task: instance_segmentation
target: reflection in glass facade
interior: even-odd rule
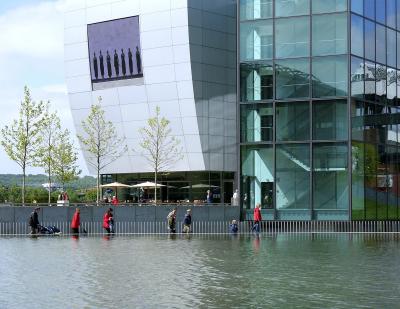
[[[240,0],[239,43],[240,75],[241,189],[242,207],[250,212],[257,202],[262,204],[267,219],[312,220],[387,220],[400,218],[400,102],[398,98],[400,93],[400,0],[395,0]]]

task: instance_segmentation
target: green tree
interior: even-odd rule
[[[55,153],[56,145],[61,135],[61,127],[60,120],[57,113],[49,113],[49,105],[47,105],[43,120],[41,133],[42,137],[42,141],[39,147],[37,160],[35,164],[37,166],[44,168],[47,175],[48,189],[48,203],[51,204],[51,192],[53,175],[54,157]]]
[[[43,113],[45,109],[45,105],[41,100],[38,104],[32,100],[29,89],[25,86],[24,91],[24,100],[21,102],[18,119],[15,119],[10,126],[5,126],[1,131],[2,138],[1,143],[10,159],[17,163],[21,167],[23,176],[22,179],[22,203],[25,203],[25,189],[26,167],[33,165],[37,156],[37,151],[42,139],[40,134],[43,123]]]
[[[101,97],[99,97],[99,104],[90,106],[92,107],[88,116],[82,123],[83,135],[77,135],[78,138],[83,148],[83,150],[87,152],[87,161],[91,166],[95,168],[97,181],[96,200],[98,206],[100,199],[100,174],[103,169],[117,159],[122,156],[123,153],[127,151],[126,145],[123,145],[124,139],[119,138],[113,123],[105,119],[105,111],[100,107]]]
[[[53,169],[55,178],[59,181],[61,185],[63,191],[65,188],[65,184],[74,180],[78,179],[78,177],[81,172],[78,167],[77,163],[78,157],[77,153],[75,150],[74,145],[70,138],[70,132],[66,129],[61,133],[57,142],[54,149],[53,162]]]
[[[157,203],[157,177],[159,172],[165,172],[175,164],[175,163],[183,158],[181,153],[183,149],[179,146],[181,141],[171,135],[170,121],[165,118],[160,116],[160,109],[157,105],[155,112],[155,117],[149,118],[147,121],[147,126],[140,129],[141,140],[140,145],[143,151],[141,154],[144,156],[151,166],[154,171],[154,176],[155,190],[154,188],[155,203]]]

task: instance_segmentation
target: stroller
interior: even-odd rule
[[[60,229],[55,226],[43,226],[39,225],[38,228],[38,234],[51,235],[60,235],[61,233]]]

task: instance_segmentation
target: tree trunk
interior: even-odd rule
[[[155,171],[155,182],[154,197],[155,203],[157,206],[157,168]]]
[[[100,172],[98,168],[97,173],[97,188],[96,203],[98,207],[99,205],[99,201],[100,187],[99,178]]]
[[[50,166],[49,167],[48,182],[48,188],[49,192],[48,193],[48,203],[50,207],[51,201],[51,175],[50,177],[51,173]]]
[[[25,165],[24,163],[22,170],[23,174],[22,187],[22,203],[24,206],[25,200],[25,175],[26,177],[25,172]]]

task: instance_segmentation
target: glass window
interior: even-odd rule
[[[386,64],[386,28],[383,26],[376,24],[376,61],[383,64]]]
[[[397,58],[396,56],[397,60],[397,68],[400,68],[400,34],[398,31],[397,33]]]
[[[313,58],[312,63],[313,93],[313,97],[341,96],[347,96],[347,87],[348,83],[347,74],[347,56],[330,56],[328,57],[323,57]]]
[[[386,94],[387,82],[386,84],[387,78],[387,71],[386,66],[381,66],[383,65],[376,64],[376,101],[383,104],[386,103]]]
[[[310,127],[309,112],[309,102],[289,102],[285,103],[276,103],[276,141],[294,141],[309,140],[309,131]]]
[[[361,15],[363,15],[363,0],[351,0],[351,11]],[[327,2],[331,2],[329,1],[324,1]]]
[[[400,27],[400,0],[397,0],[396,3],[396,18],[397,16],[396,20],[397,18],[396,24],[397,22],[397,28],[399,31]]]
[[[348,135],[347,100],[336,100],[334,101],[319,101],[313,102],[313,139],[318,140],[347,140]]]
[[[241,146],[241,159],[242,181],[242,195],[244,208],[255,208],[256,203],[260,203],[265,207],[272,207],[273,203],[274,165],[273,146]]]
[[[309,91],[310,76],[309,67],[309,59],[294,59],[290,60],[284,60],[276,61],[276,99],[291,98],[302,98],[310,96]]]
[[[312,10],[314,14],[317,13],[324,13],[337,12],[346,11],[347,9],[347,0],[328,0],[330,1],[324,0],[312,0]]]
[[[240,23],[240,59],[244,61],[264,59],[272,59],[273,55],[273,35],[272,20],[265,20],[261,21]]]
[[[364,139],[364,118],[363,120],[364,114],[364,102],[357,100],[353,99],[351,105],[351,114],[352,120],[351,118],[352,128],[352,140],[354,140],[363,141]]]
[[[364,56],[363,49],[364,44],[363,41],[364,36],[363,33],[364,33],[363,28],[363,18],[360,17],[353,14],[351,17],[351,53],[358,56],[362,57]]]
[[[376,21],[381,23],[384,24],[386,23],[386,0],[376,0],[375,9],[376,7]]]
[[[392,30],[387,28],[387,65],[392,67],[395,68],[396,66],[396,31]]]
[[[240,64],[240,94],[242,102],[249,101],[255,101],[273,99],[273,73],[272,64],[268,63],[260,63],[256,64]]]
[[[277,19],[275,23],[276,43],[276,58],[282,58],[301,57],[309,55],[309,46],[310,42],[309,31],[309,25],[310,25],[308,17],[298,17],[294,18]]]
[[[313,187],[314,209],[348,209],[348,177],[347,173],[348,169],[347,148],[346,144],[315,144],[313,147]]]
[[[376,179],[377,157],[378,155],[376,146],[372,144],[364,144],[364,173],[365,177],[364,181],[365,191],[365,201],[366,215],[366,219],[376,219],[377,215],[376,210],[377,212],[376,205]]]
[[[354,97],[359,98],[363,98],[364,90],[364,82],[365,78],[364,67],[364,60],[356,57],[351,57],[351,96]]]
[[[272,16],[272,0],[240,0],[240,19],[243,20],[249,20],[265,18],[271,18]]]
[[[272,105],[258,104],[251,105],[245,104],[241,104],[241,142],[249,142],[272,141],[273,139],[273,109]]]
[[[365,62],[364,69],[364,87],[365,99],[371,101],[375,101],[375,80],[376,72],[375,63],[369,62]]]
[[[387,11],[387,17],[386,21],[388,26],[394,28],[395,30],[396,26],[396,0],[386,0],[386,4],[387,8],[386,13]]]
[[[364,39],[365,47],[365,58],[366,58],[372,61],[375,61],[375,41],[376,43],[375,36],[375,23],[365,19],[364,22],[364,27],[365,35]]]
[[[312,21],[312,35],[313,39],[312,50],[312,54],[316,56],[334,54],[343,54],[347,52],[347,14],[330,14],[328,15],[319,15],[313,16]]]
[[[397,209],[398,211],[397,202],[398,194],[397,187],[396,183],[398,183],[399,176],[399,168],[398,159],[396,159],[397,148],[392,146],[386,146],[387,158],[387,172],[386,183],[388,194],[388,219],[397,219]]]
[[[351,163],[352,170],[352,220],[362,219],[361,220],[365,218],[365,189],[364,167],[364,145],[363,143],[352,141],[352,165]]]
[[[376,187],[377,205],[377,219],[387,219],[388,203],[388,189],[387,166],[387,157],[386,147],[383,145],[378,145],[377,150],[378,150],[377,171]]]
[[[396,96],[396,70],[391,68],[387,68],[387,103],[390,105],[394,105],[397,103],[395,102]]]
[[[309,144],[292,145],[277,145],[276,148],[276,203],[277,209],[310,209],[310,172],[309,149]]]
[[[364,16],[374,20],[375,18],[375,0],[364,0]]]
[[[276,17],[295,16],[301,15],[305,15],[309,14],[309,0],[276,0],[275,3],[275,8],[276,12],[275,13]]]
[[[400,91],[400,71],[398,70],[397,69],[396,80],[396,86],[397,92],[396,99],[397,97],[396,104],[399,105],[400,105],[399,103]],[[400,181],[399,182],[400,184]]]

